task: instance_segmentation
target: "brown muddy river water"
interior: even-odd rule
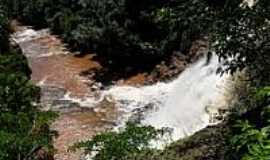
[[[94,97],[99,93],[91,88],[92,82],[88,78],[81,75],[81,73],[90,69],[99,69],[101,66],[96,62],[92,60],[93,56],[91,55],[82,56],[82,57],[75,56],[68,52],[60,39],[52,35],[46,30],[41,30],[37,32],[33,30],[24,28],[14,34],[16,40],[23,50],[24,54],[27,56],[32,72],[32,81],[41,87],[42,91],[41,100],[43,109],[47,110],[48,109],[58,111],[61,115],[51,127],[57,131],[58,131],[59,136],[55,139],[54,144],[57,151],[55,157],[56,160],[78,160],[81,152],[73,153],[67,151],[69,146],[79,141],[88,139],[97,133],[111,128],[119,113],[114,103],[104,100],[98,104],[98,110],[92,109],[90,105],[88,109],[87,103],[82,107],[79,103],[73,102],[64,98],[67,94],[70,99],[82,99],[86,97]]]

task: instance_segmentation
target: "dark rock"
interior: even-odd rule
[[[52,104],[51,105],[51,110],[53,111],[57,111],[63,113],[72,112],[79,111],[83,110],[79,107],[81,106],[77,103],[75,103],[69,100],[54,100]]]
[[[44,149],[42,148],[38,150],[35,155],[35,159],[38,160],[54,160],[54,157],[52,153],[50,153]]]
[[[129,119],[129,121],[135,123],[139,123],[145,119],[145,116],[151,112],[154,112],[155,111],[155,107],[154,104],[150,104],[146,105],[147,106],[141,108],[137,108],[132,111],[134,113]]]
[[[41,86],[41,103],[50,104],[52,104],[53,101],[61,99],[65,96],[66,92],[66,90],[62,88],[51,86]]]

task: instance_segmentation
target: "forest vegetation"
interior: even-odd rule
[[[1,5],[0,12],[0,35],[1,33],[0,48],[0,160],[15,160],[38,159],[39,157],[37,153],[42,150],[47,153],[43,155],[48,159],[53,154],[52,139],[54,132],[50,130],[49,125],[56,116],[56,114],[51,112],[44,112],[40,111],[35,103],[39,101],[39,88],[32,84],[30,77],[31,72],[28,66],[26,59],[22,54],[20,49],[18,47],[10,45],[8,35],[8,24],[9,18],[3,10]]]

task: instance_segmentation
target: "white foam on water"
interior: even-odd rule
[[[206,108],[209,107],[217,108],[219,103],[218,101],[223,101],[224,91],[223,85],[225,85],[227,77],[226,75],[222,77],[215,73],[220,65],[217,56],[213,56],[208,65],[206,65],[206,57],[202,58],[196,63],[187,68],[178,78],[168,83],[158,83],[154,85],[137,88],[128,86],[124,87],[114,87],[103,93],[103,94],[112,96],[116,101],[122,110],[128,113],[121,121],[120,125],[123,125],[127,121],[128,117],[132,115],[132,111],[137,108],[142,108],[149,104],[153,104],[156,108],[149,114],[145,115],[145,118],[142,123],[146,125],[151,125],[157,128],[162,128],[164,127],[173,129],[172,136],[172,140],[174,141],[192,134],[197,131],[204,128],[210,124],[210,116]]]
[[[217,56],[213,56],[209,63],[206,66],[206,57],[201,58],[198,62],[192,65],[188,68],[176,79],[168,83],[163,83],[161,82],[153,85],[141,87],[121,86],[114,86],[107,90],[101,92],[99,98],[90,97],[86,97],[82,99],[75,98],[67,94],[63,99],[72,101],[78,103],[82,106],[89,107],[94,107],[99,103],[106,98],[109,101],[114,102],[123,113],[119,119],[117,128],[124,127],[129,118],[134,114],[134,110],[150,105],[154,106],[153,110],[147,112],[142,123],[144,125],[151,125],[157,128],[170,128],[172,131],[171,140],[165,143],[164,141],[160,142],[153,142],[153,146],[160,148],[168,143],[193,134],[211,124],[211,116],[208,111],[212,111],[215,112],[219,107],[223,107],[225,98],[224,96],[226,81],[228,79],[228,75],[221,76],[215,73],[220,65]]]
[[[94,107],[101,102],[104,98],[105,97],[100,98],[96,98],[92,96],[89,97],[79,98],[72,96],[73,95],[69,92],[67,92],[62,99],[59,100],[67,100],[78,104],[82,107],[88,108],[92,108]]]
[[[140,87],[122,86],[114,86],[107,90],[101,92],[99,98],[89,96],[81,99],[70,96],[70,94],[66,94],[63,99],[72,101],[78,103],[82,106],[89,107],[94,107],[105,98],[111,100],[116,103],[120,110],[125,112],[119,119],[119,125],[116,127],[122,127],[133,114],[135,109],[142,108],[150,104],[154,106],[154,109],[144,115],[144,120],[141,122],[146,125],[151,125],[157,128],[167,127],[172,129],[172,140],[176,140],[192,134],[197,131],[204,128],[210,124],[210,116],[206,108],[210,106],[214,108],[221,103],[223,104],[224,89],[222,86],[226,85],[226,80],[228,76],[221,77],[215,73],[220,65],[218,58],[215,54],[210,60],[208,65],[205,64],[207,60],[206,56],[202,58],[196,63],[192,65],[179,75],[179,77],[168,83],[158,83],[153,85]],[[27,30],[13,34],[13,39],[18,43],[30,41],[49,34],[48,30],[35,31],[31,29],[27,29]],[[40,82],[40,86],[44,84],[44,82]]]
[[[175,81],[167,99],[164,105],[160,107],[158,111],[150,115],[145,119],[144,123],[152,125],[158,128],[167,127],[173,129],[172,139],[176,140],[192,134],[197,131],[209,125],[210,120],[210,116],[206,109],[212,105],[216,105],[218,98],[220,101],[220,97],[224,95],[222,87],[225,82],[226,76],[221,77],[215,73],[220,64],[219,64],[217,56],[214,56],[211,60],[208,65],[205,65],[206,59],[207,58],[203,58],[189,68],[184,71]]]
[[[20,45],[24,43],[29,43],[30,47],[31,45],[31,41],[32,41],[48,36],[52,35],[51,34],[50,30],[48,29],[35,30],[30,28],[31,27],[24,27],[26,28],[21,31],[18,31],[11,35],[11,39],[16,43]],[[36,55],[28,55],[26,52],[24,47],[22,47],[23,51],[24,52],[26,57],[47,57],[51,56],[56,55],[68,54],[69,52],[66,50],[64,44],[63,46],[59,46],[60,48],[56,51],[50,51],[49,48],[47,53],[40,52],[40,54],[37,50],[38,54]],[[34,49],[35,48],[30,48],[30,50]],[[54,38],[56,37],[51,37]]]
[[[21,31],[15,32],[11,37],[15,42],[19,44],[20,43],[34,40],[45,36],[45,35],[49,35],[50,33],[49,29],[44,29],[37,31],[33,29],[29,28],[26,29]]]
[[[124,127],[129,118],[134,114],[134,110],[138,109],[143,108],[146,106],[151,105],[155,107],[162,106],[168,97],[168,94],[171,89],[172,85],[169,83],[170,84],[162,83],[157,83],[157,84],[149,86],[140,87],[122,86],[114,87],[108,90],[103,93],[103,97],[105,95],[112,97],[113,99],[116,103],[117,104],[120,111],[125,112],[120,116],[118,121],[118,125],[116,129]]]

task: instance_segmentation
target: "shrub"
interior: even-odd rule
[[[0,75],[0,146],[0,159],[12,160],[15,159],[34,159],[35,153],[38,150],[42,148],[52,153],[52,132],[49,128],[49,124],[56,115],[54,113],[46,112],[40,112],[37,107],[32,103],[37,103],[39,99],[39,88],[35,87],[29,80],[28,75],[29,68],[25,62],[25,59],[18,55],[9,55],[0,55],[0,66],[1,70]]]
[[[56,116],[56,114],[51,112],[41,112],[35,104],[39,102],[39,88],[33,85],[30,81],[30,76],[31,72],[28,66],[26,59],[19,50],[9,46],[8,33],[7,29],[8,21],[7,14],[0,9],[0,61],[0,132],[0,159],[3,160],[26,159],[36,159],[36,152],[42,149],[51,155],[53,151],[52,140],[53,132],[50,130],[49,125]]]
[[[165,132],[161,130],[157,130],[152,127],[148,126],[140,126],[136,124],[132,123],[127,123],[126,128],[118,133],[116,132],[107,132],[100,134],[96,136],[91,140],[85,142],[81,142],[74,145],[71,149],[75,150],[78,148],[84,148],[87,153],[98,153],[94,157],[95,160],[126,160],[127,156],[134,155],[139,153],[148,149],[150,141],[158,138]]]

